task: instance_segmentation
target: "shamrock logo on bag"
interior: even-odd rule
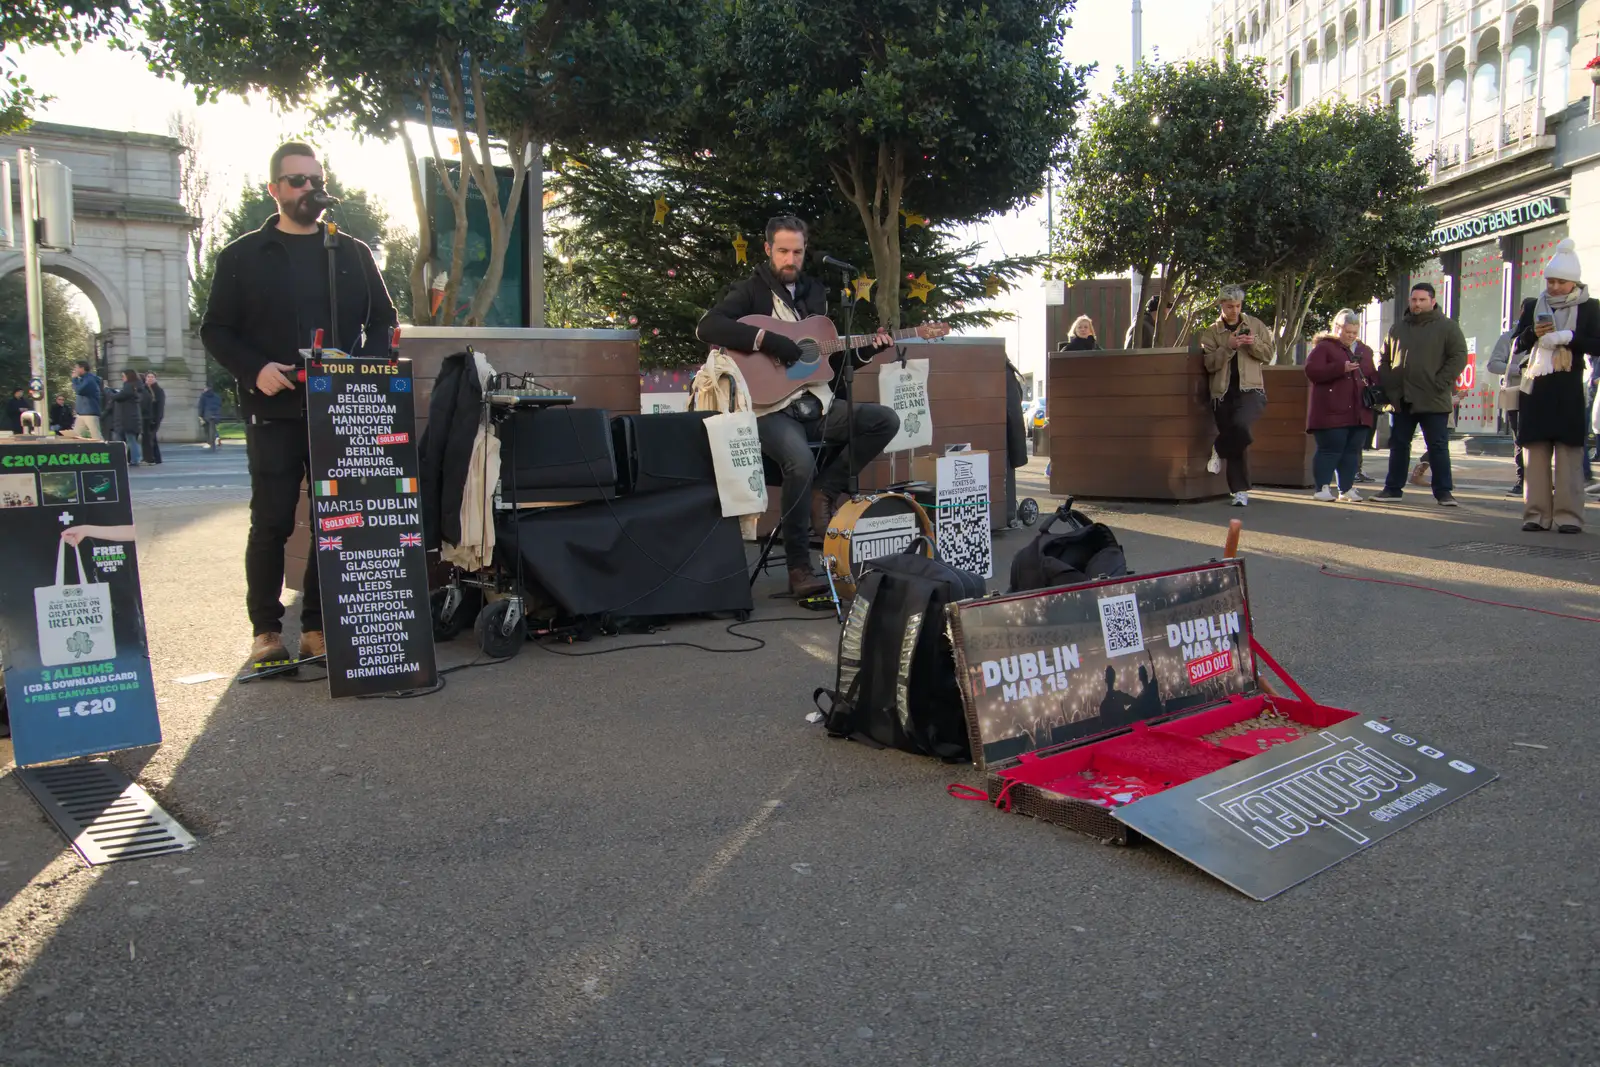
[[[760,493],[763,487],[764,477],[764,472],[758,469],[752,471],[748,480],[749,488],[752,493]]]
[[[67,648],[75,658],[86,656],[94,649],[94,642],[88,633],[80,630],[73,633],[66,643]]]
[[[908,415],[904,421],[904,425],[907,432],[914,435],[920,431],[921,419],[921,412],[915,412]]]

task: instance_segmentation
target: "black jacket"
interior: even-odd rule
[[[136,435],[141,434],[145,428],[142,411],[144,398],[149,394],[142,381],[124,381],[110,397],[110,429],[115,432]]]
[[[1023,390],[1019,372],[1008,359],[1007,364],[1007,415],[1006,422],[1008,466],[1015,468],[1024,466],[1028,463],[1027,440],[1027,431],[1023,409]]]
[[[1583,446],[1589,422],[1586,392],[1583,379],[1585,356],[1600,356],[1600,299],[1591,299],[1578,306],[1570,348],[1573,356],[1571,369],[1534,378],[1531,390],[1517,398],[1518,422],[1517,442],[1519,446],[1550,442],[1573,446]],[[1533,329],[1537,297],[1524,300],[1518,323],[1514,331],[1513,360],[1517,362],[1534,348],[1538,338]]]
[[[1080,337],[1074,334],[1070,339],[1059,347],[1058,351],[1090,351],[1101,350],[1097,338],[1093,335],[1086,337]]]
[[[158,429],[164,420],[166,397],[165,389],[158,384],[146,387],[147,403],[142,403],[142,412],[146,431],[152,431]]]
[[[52,428],[62,430],[70,430],[75,422],[75,414],[73,405],[69,402],[65,403],[52,402],[49,407],[50,422]]]
[[[781,300],[790,306],[800,319],[827,314],[827,291],[822,283],[803,274],[798,276],[794,298],[790,299],[787,288],[774,275],[769,264],[762,263],[750,278],[732,285],[721,301],[705,313],[696,328],[696,337],[710,345],[745,352],[754,351],[757,328],[737,321],[743,317],[753,315],[773,316],[776,301]],[[858,349],[857,364],[866,364],[884,348]],[[836,374],[842,365],[842,352],[829,357]]]
[[[34,409],[32,402],[25,396],[21,398],[12,397],[7,402],[5,412],[6,423],[5,428],[14,433],[21,433],[21,412]]]
[[[430,551],[438,548],[442,540],[455,546],[461,539],[460,516],[473,448],[482,415],[483,396],[473,356],[466,351],[443,358],[433,385],[426,426],[419,445],[420,480],[425,546]]]
[[[286,250],[278,235],[276,213],[257,231],[247,234],[224,248],[217,256],[208,305],[200,330],[205,349],[238,380],[241,413],[247,420],[304,418],[305,403],[303,386],[268,397],[256,391],[255,381],[262,368],[270,362],[299,365],[299,349],[311,346],[312,328],[302,329],[296,320],[296,299]],[[338,306],[335,312],[341,348],[354,354],[384,355],[397,316],[368,246],[341,232],[336,250]]]

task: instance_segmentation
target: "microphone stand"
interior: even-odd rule
[[[342,351],[338,330],[337,268],[336,253],[338,242],[338,229],[336,224],[330,221],[324,225],[324,245],[327,252],[328,265],[327,274],[330,307],[329,338],[329,347]]]
[[[844,388],[847,423],[846,447],[847,451],[847,495],[853,499],[859,494],[859,474],[854,447],[855,428],[854,423],[853,396],[856,362],[855,352],[851,344],[855,297],[851,287],[851,271],[837,267],[844,283],[845,299],[845,336],[844,363],[841,373],[841,381]]]

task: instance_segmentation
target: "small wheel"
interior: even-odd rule
[[[435,640],[441,642],[453,640],[473,625],[474,619],[482,606],[482,595],[480,590],[470,587],[459,587],[460,597],[452,611],[446,616],[445,611],[448,589],[436,589],[430,595],[430,609]]]
[[[1037,501],[1033,498],[1024,498],[1018,503],[1017,516],[1024,526],[1031,527],[1037,522],[1039,515],[1039,507]]]
[[[511,606],[509,601],[501,600],[485,605],[478,614],[475,625],[475,632],[478,644],[482,652],[491,658],[500,659],[515,655],[527,638],[526,617],[519,617],[508,634],[503,624]]]

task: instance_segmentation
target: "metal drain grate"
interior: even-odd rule
[[[143,789],[107,760],[94,761],[14,770],[14,774],[66,836],[82,859],[91,866],[194,849],[197,841]]]
[[[1584,562],[1600,562],[1600,552],[1521,544],[1468,541],[1443,545],[1441,549],[1509,556],[1530,557],[1569,560]]]

